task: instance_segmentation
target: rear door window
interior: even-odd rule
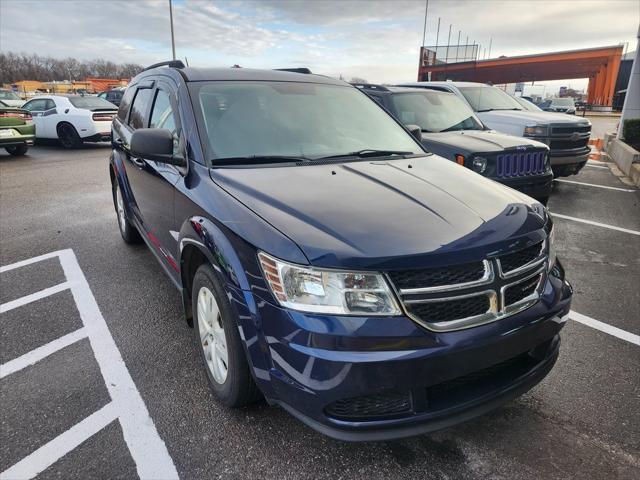
[[[128,124],[133,130],[146,127],[147,123],[147,114],[152,98],[153,90],[149,88],[143,88],[138,90],[131,107],[131,111]]]

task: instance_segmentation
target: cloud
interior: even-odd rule
[[[425,0],[367,1],[238,0],[232,1],[174,0],[175,39],[178,57],[187,57],[193,66],[222,66],[234,64],[256,67],[308,66],[321,73],[363,77],[374,82],[394,82],[416,78],[418,53],[422,38]],[[539,0],[534,2],[521,0],[429,0],[427,44],[435,44],[437,18],[442,17],[439,44],[446,43],[449,27],[452,23],[452,43],[456,43],[459,30],[463,43],[467,36],[486,47],[492,37],[492,56],[513,55],[598,46],[629,42],[629,49],[634,49],[640,9],[638,0]],[[0,0],[0,49],[61,57],[73,56],[82,59],[102,58],[113,61],[148,64],[169,58],[171,54],[168,7],[166,0],[113,0],[89,4],[79,0]]]

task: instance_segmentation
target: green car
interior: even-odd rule
[[[8,153],[15,156],[24,155],[30,146],[34,144],[35,134],[35,127],[30,112],[19,108],[12,108],[0,100],[0,148],[5,148]]]

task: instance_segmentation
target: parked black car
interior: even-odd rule
[[[558,358],[561,331],[570,309],[572,290],[555,255],[552,217],[540,203],[428,152],[399,122],[346,82],[318,75],[238,68],[194,69],[175,61],[143,71],[131,81],[114,120],[109,171],[120,232],[125,242],[145,241],[183,297],[185,315],[194,327],[193,337],[213,393],[223,405],[239,407],[264,396],[316,430],[342,440],[378,440],[402,437],[439,429],[475,417],[527,391],[546,376]],[[140,341],[155,341],[154,334]]]
[[[415,125],[421,129],[421,141],[427,150],[473,170],[478,173],[529,195],[546,204],[551,191],[553,178],[548,155],[549,149],[545,144],[532,140],[499,133],[485,127],[472,110],[454,94],[432,90],[400,87],[390,87],[368,84],[353,84],[376,101],[405,125]]]
[[[108,91],[99,93],[98,96],[117,106],[119,106],[125,90],[118,89],[114,89]]]

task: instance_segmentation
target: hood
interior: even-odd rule
[[[461,154],[499,152],[503,150],[512,149],[519,147],[548,149],[547,146],[539,142],[519,137],[499,133],[494,131],[480,130],[466,130],[462,131],[457,131],[438,133],[422,133],[423,143],[427,149],[434,144],[438,144],[448,146],[455,150],[454,154]]]
[[[416,268],[429,265],[464,262],[464,254],[478,258],[515,244],[513,240],[523,241],[540,240],[546,215],[542,206],[534,200],[520,193],[484,178],[463,167],[434,155],[419,158],[385,161],[366,161],[319,165],[264,168],[222,168],[210,170],[212,180],[297,244],[313,265],[337,268],[372,269]]]
[[[591,124],[587,119],[568,116],[564,114],[542,111],[543,112],[532,111],[500,110],[494,110],[496,111],[484,112],[479,113],[480,118],[494,118],[503,122],[520,123],[535,123],[539,124],[562,123],[573,124],[580,123]]]

